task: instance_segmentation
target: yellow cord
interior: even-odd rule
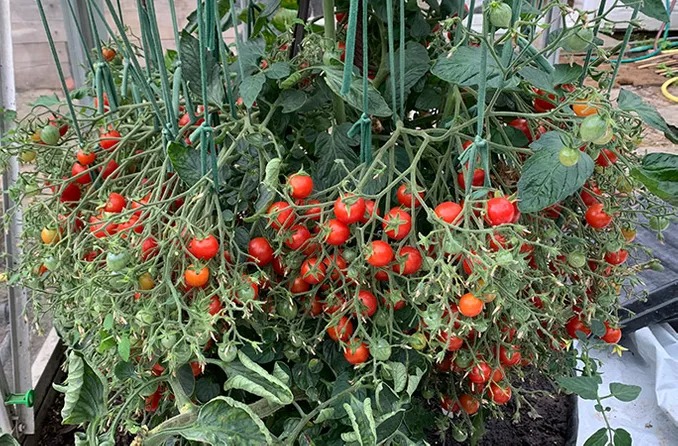
[[[668,99],[674,102],[678,102],[678,97],[672,94],[668,91],[669,86],[677,82],[678,82],[678,77],[674,77],[674,78],[667,80],[661,87],[661,91],[664,96]]]

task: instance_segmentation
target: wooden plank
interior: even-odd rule
[[[48,42],[42,24],[39,20],[32,20],[30,21],[14,21],[12,28],[12,35],[14,45],[26,43],[39,43]],[[50,20],[49,23],[53,38],[57,42],[67,42],[67,37],[64,20]]]
[[[14,50],[14,67],[16,82],[16,87],[18,91],[33,89],[60,89],[60,85],[58,75],[50,50],[49,45],[46,43],[34,43],[15,45]],[[70,76],[69,58],[65,43],[57,43],[56,46],[60,61],[66,75]]]

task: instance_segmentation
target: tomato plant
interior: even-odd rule
[[[76,411],[87,438],[114,442],[116,433],[127,429],[142,443],[208,441],[218,444],[297,444],[304,438],[319,444],[424,444],[444,429],[468,436],[476,434],[480,421],[498,415],[503,404],[525,407],[524,377],[532,369],[552,379],[570,375],[579,355],[570,342],[618,349],[620,292],[632,293],[633,275],[653,262],[636,263],[635,227],[665,231],[671,223],[676,157],[666,154],[637,155],[644,122],[666,133],[675,131],[631,92],[621,91],[611,103],[604,85],[614,85],[614,72],[584,59],[549,67],[549,53],[559,46],[578,51],[590,49],[601,60],[617,58],[597,46],[593,31],[606,18],[568,10],[572,24],[540,50],[527,38],[548,15],[566,13],[553,4],[518,14],[507,2],[485,2],[486,35],[466,27],[464,2],[411,2],[393,18],[374,1],[365,8],[367,49],[359,37],[354,51],[347,51],[353,24],[346,1],[324,1],[326,26],[304,26],[303,46],[295,38],[296,3],[286,1],[243,11],[238,3],[206,13],[203,1],[178,36],[177,51],[163,51],[149,26],[156,17],[146,1],[141,48],[119,35],[97,46],[86,85],[72,94],[92,97],[94,107],[59,101],[45,97],[2,143],[2,157],[19,156],[32,163],[9,192],[25,209],[24,256],[15,276],[31,291],[36,315],[50,309],[69,352],[67,400],[82,405],[77,382],[89,389],[108,389],[115,398],[88,392],[88,411]],[[234,21],[249,32],[232,43],[213,39],[216,31],[233,32]],[[389,29],[394,29],[403,41],[389,42]],[[212,431],[214,439],[193,436]]]

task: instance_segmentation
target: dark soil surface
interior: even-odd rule
[[[43,424],[41,430],[37,444],[41,446],[70,446],[74,445],[74,434],[77,430],[77,426],[65,426],[61,424],[62,420],[60,412],[64,402],[64,394],[58,393],[54,403],[47,414]]]
[[[529,408],[524,406],[521,409],[521,417],[519,422],[515,423],[511,420],[516,410],[515,398],[504,407],[504,419],[487,420],[485,434],[479,442],[479,446],[568,446],[576,443],[567,443],[572,431],[576,431],[576,425],[571,426],[572,419],[576,424],[576,415],[571,414],[574,409],[574,399],[564,395],[551,396],[538,394],[526,396],[538,416],[528,414]],[[530,391],[544,391],[554,395],[555,389],[551,383],[541,375],[534,374],[527,377],[521,388]],[[432,445],[441,446],[465,446],[469,443],[458,443],[448,436],[444,442],[428,440]]]

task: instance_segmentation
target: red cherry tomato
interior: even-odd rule
[[[441,342],[444,343],[448,351],[452,351],[451,352],[459,350],[463,345],[463,339],[457,336],[451,335],[447,332],[443,330],[438,337]]]
[[[517,364],[521,361],[522,357],[520,352],[517,347],[513,346],[509,349],[507,349],[502,345],[499,350],[499,355],[500,363],[504,366],[508,367],[513,366]]]
[[[142,242],[141,247],[141,258],[143,262],[155,256],[159,253],[158,244],[155,238],[151,236],[147,238]]]
[[[393,267],[393,269],[396,273],[404,275],[410,275],[416,273],[421,269],[423,262],[423,258],[419,250],[412,246],[403,246],[398,252],[396,259],[397,263]]]
[[[412,219],[409,213],[401,208],[393,208],[385,215],[383,224],[382,224],[384,231],[389,238],[396,240],[402,240],[409,234],[412,228]]]
[[[472,182],[472,186],[479,187],[483,186],[485,177],[485,173],[484,169],[480,168],[476,168],[473,173]],[[465,178],[463,172],[459,172],[457,176],[457,180],[458,184],[461,189],[465,189]]]
[[[507,403],[511,398],[511,387],[501,387],[493,382],[488,389],[488,393],[492,401],[497,404],[502,405]]]
[[[308,197],[312,193],[313,189],[313,182],[312,178],[308,175],[304,174],[295,174],[288,177],[287,184],[290,190],[290,196],[295,199],[303,199]]]
[[[599,197],[602,193],[599,188],[595,185],[591,185],[586,188],[581,190],[580,196],[582,200],[586,206],[591,206],[599,202],[597,197]]]
[[[403,206],[407,208],[416,208],[420,206],[424,198],[424,192],[419,190],[416,186],[413,188],[406,184],[403,184],[397,189],[396,196],[398,202]],[[415,191],[419,198],[415,198],[413,191]]]
[[[363,218],[366,208],[364,199],[351,194],[348,194],[338,197],[334,204],[334,212],[337,219],[348,225],[358,222]]]
[[[381,215],[378,209],[375,209],[376,203],[372,200],[365,200],[365,212],[363,217],[360,221],[360,223],[364,224],[366,223],[372,218],[376,211],[377,215]]]
[[[576,316],[574,316],[567,322],[566,326],[566,330],[569,335],[572,339],[577,339],[577,332],[581,332],[586,336],[590,335],[591,331],[589,327]]]
[[[327,234],[325,240],[326,243],[333,246],[337,246],[342,245],[347,242],[350,237],[350,230],[347,224],[337,219],[331,219],[326,223],[325,230]]]
[[[202,260],[209,260],[215,257],[219,251],[219,243],[216,237],[211,234],[202,239],[194,238],[188,243],[188,250],[195,258]]]
[[[83,165],[83,166],[87,166],[94,163],[96,160],[96,153],[94,152],[87,152],[83,150],[78,150],[76,157],[79,163]]]
[[[353,333],[354,328],[352,323],[350,319],[345,316],[340,318],[337,324],[329,327],[326,330],[329,337],[333,340],[338,342],[340,340],[344,342],[350,338]]]
[[[490,380],[493,372],[490,366],[485,362],[479,362],[472,368],[468,376],[470,381],[477,384],[482,384]]]
[[[304,204],[309,205],[314,205],[304,211],[304,215],[311,220],[315,221],[319,221],[322,213],[322,208],[318,205],[322,204],[317,200],[309,200]]]
[[[464,411],[469,415],[473,415],[478,411],[480,407],[480,403],[478,399],[477,399],[471,395],[467,394],[462,394],[459,398],[459,404]]]
[[[620,265],[624,263],[628,257],[628,250],[621,249],[613,252],[608,252],[603,256],[607,262],[612,265]]]
[[[103,150],[109,151],[114,150],[117,146],[121,138],[121,134],[116,130],[110,130],[108,132],[100,134],[101,135],[99,144]]]
[[[291,231],[290,235],[284,242],[287,247],[292,250],[296,251],[304,248],[312,237],[310,232],[305,226],[301,225],[296,225],[289,229]]]
[[[622,335],[622,331],[618,328],[614,328],[610,327],[608,323],[605,321],[606,333],[600,338],[604,341],[609,344],[617,344],[621,339]]]
[[[274,251],[267,239],[260,237],[251,239],[248,245],[248,252],[249,256],[253,259],[258,266],[262,267],[270,264],[273,260],[274,255]]]
[[[378,306],[378,302],[376,296],[371,292],[367,290],[361,289],[358,294],[358,298],[360,302],[360,306],[362,307],[360,314],[365,317],[372,317],[376,313]]]
[[[357,340],[351,345],[347,346],[344,350],[344,357],[350,364],[355,365],[360,364],[366,362],[369,358],[370,354],[369,349],[364,342],[360,342]]]
[[[120,213],[124,209],[126,205],[126,201],[125,197],[118,193],[114,192],[109,195],[108,200],[105,205],[104,210],[105,212],[114,213]]]
[[[600,153],[596,159],[596,165],[603,167],[607,167],[611,165],[617,163],[618,157],[614,152],[610,150],[605,148],[606,149],[602,149]]]
[[[612,217],[603,210],[603,204],[599,203],[596,203],[590,206],[589,206],[585,214],[585,218],[587,222],[592,228],[597,229],[601,229],[606,227],[612,222]]]
[[[103,179],[108,179],[106,178],[117,176],[118,172],[116,172],[119,168],[119,167],[118,163],[114,160],[110,160],[106,165],[103,170],[102,169],[101,175]]]
[[[462,211],[462,207],[458,204],[454,202],[448,201],[441,203],[436,207],[434,211],[437,217],[447,223],[451,224],[455,224],[459,222],[459,217]]]
[[[306,260],[302,263],[301,270],[301,276],[303,280],[312,285],[318,284],[324,280],[326,273],[326,268],[325,263],[320,262],[317,258],[313,257]]]
[[[217,296],[212,296],[208,307],[208,313],[213,316],[219,313],[223,308],[223,306],[219,297]]]
[[[292,207],[286,202],[281,201],[273,203],[268,209],[267,213],[271,227],[277,230],[283,228],[289,228],[293,225],[295,220]]]
[[[380,240],[371,242],[367,251],[367,262],[371,265],[375,267],[383,267],[391,263],[394,257],[393,251],[390,245],[386,242]]]
[[[527,120],[523,118],[516,118],[508,123],[508,125],[522,132],[526,137],[529,143],[533,141],[533,137]]]
[[[515,207],[506,197],[494,197],[487,201],[487,221],[493,226],[511,223],[513,221],[515,214]]]
[[[92,179],[91,174],[87,171],[89,167],[85,166],[78,162],[75,162],[72,167],[71,172],[72,177],[74,177],[76,182],[83,185],[91,183]]]

